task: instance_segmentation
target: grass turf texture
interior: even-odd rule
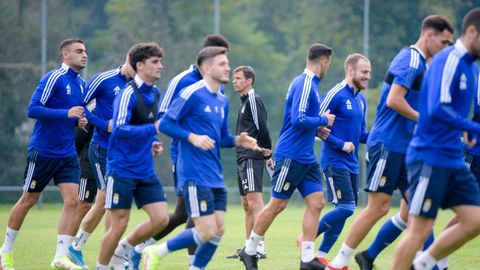
[[[41,270],[48,269],[55,253],[57,223],[61,207],[59,204],[46,204],[42,211],[35,207],[30,211],[18,236],[15,249],[16,270]],[[277,218],[267,233],[266,238],[267,259],[259,262],[260,269],[299,269],[299,254],[295,242],[295,238],[301,231],[301,221],[303,214],[303,204],[292,204]],[[226,217],[226,232],[212,261],[207,269],[245,269],[239,260],[225,259],[244,244],[245,234],[244,235],[243,209],[238,205],[230,204]],[[480,269],[480,257],[477,252],[480,248],[480,238],[476,238],[465,245],[450,258],[450,269]],[[99,250],[100,243],[103,233],[103,223],[92,235],[85,246],[84,253],[86,262],[90,269],[94,269]],[[187,269],[187,252],[183,250],[171,254],[164,258],[162,269]],[[376,261],[377,269],[390,269],[395,243],[380,254]],[[5,227],[11,205],[0,205],[0,239],[3,243]],[[384,221],[399,209],[392,209],[389,215],[376,225],[373,230],[362,243],[358,250],[364,250],[369,244]],[[142,210],[132,209],[128,231],[132,228],[147,217]],[[441,211],[435,226],[435,233],[439,233],[452,214],[452,211]],[[345,228],[336,244],[330,252],[329,259],[333,259],[347,233],[353,219],[350,217]],[[350,266],[351,269],[358,269],[352,258]],[[184,227],[180,227],[170,235],[173,235]],[[331,208],[327,207],[323,212],[324,214]],[[321,238],[317,240],[316,248]]]

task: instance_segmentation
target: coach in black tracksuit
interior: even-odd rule
[[[252,67],[246,66],[239,66],[233,72],[233,84],[235,91],[240,94],[242,102],[238,115],[236,133],[238,135],[242,132],[247,132],[249,136],[256,138],[259,146],[265,149],[271,149],[271,140],[267,126],[267,115],[265,107],[261,98],[252,88],[255,78],[255,73]],[[271,152],[265,157],[262,152],[248,150],[241,147],[236,147],[237,161],[238,184],[241,197],[242,205],[245,211],[246,240],[248,238],[254,224],[255,219],[260,211],[264,207],[262,189],[263,168],[266,166],[273,168],[273,162],[271,158]],[[257,255],[260,258],[266,258],[263,240],[258,246]]]

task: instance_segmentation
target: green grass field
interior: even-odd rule
[[[33,208],[26,220],[17,239],[15,254],[17,270],[42,270],[49,269],[49,265],[53,257],[55,249],[56,231],[57,222],[61,206],[57,204],[46,204],[43,210]],[[266,245],[268,258],[259,262],[259,268],[264,269],[298,269],[299,255],[295,242],[295,238],[300,232],[300,225],[303,212],[302,204],[295,204],[288,207],[275,221],[266,236]],[[243,210],[237,205],[230,205],[226,217],[226,232],[212,262],[209,265],[209,269],[244,269],[238,260],[225,259],[225,256],[230,255],[238,248],[242,246],[244,242]],[[480,237],[470,242],[454,254],[450,260],[450,269],[480,269]],[[90,269],[94,268],[103,231],[98,229],[92,236],[85,247],[85,257]],[[186,251],[180,251],[166,257],[163,269],[187,269],[187,258]],[[394,244],[378,256],[376,263],[377,269],[390,269]],[[4,229],[7,221],[10,205],[0,205],[0,229]],[[449,211],[442,211],[439,216],[435,231],[440,232],[442,227],[453,213]],[[129,229],[147,217],[145,213],[133,209]],[[352,219],[351,217],[340,238],[330,253],[330,260],[336,254],[350,226]],[[372,240],[379,227],[377,225],[358,249],[365,249]],[[356,265],[352,260],[351,269],[357,269]],[[0,239],[3,243],[3,230]],[[392,213],[397,209],[392,209]]]

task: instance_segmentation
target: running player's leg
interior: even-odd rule
[[[359,188],[355,188],[357,181],[356,182],[357,174],[351,174],[347,169],[338,169],[331,167],[329,167],[324,171],[327,184],[327,193],[329,202],[334,203],[334,208],[323,216],[320,220],[317,231],[317,236],[324,233],[323,239],[317,251],[317,257],[324,260],[333,245],[334,245],[340,234],[348,217],[350,217],[354,212],[356,203],[355,194]]]
[[[465,168],[462,168],[454,170],[450,170],[450,178],[446,181],[438,177],[434,172],[431,179],[435,179],[435,183],[428,185],[424,201],[420,202],[418,207],[412,203],[412,207],[411,211],[421,209],[420,215],[426,215],[431,214],[427,211],[429,205],[437,205],[434,201],[437,197],[430,194],[443,194],[444,196],[440,204],[442,208],[451,208],[456,214],[456,220],[451,221],[456,223],[443,231],[435,241],[432,246],[414,261],[415,267],[425,265],[430,268],[435,265],[438,260],[447,256],[459,248],[468,241],[476,236],[480,233],[480,190],[477,182],[473,175]],[[443,175],[447,174],[443,168],[433,167],[432,171],[439,170]],[[445,185],[439,181],[446,182]],[[435,193],[430,191],[433,189]]]
[[[345,241],[342,245],[340,250],[330,265],[335,268],[341,268],[347,266],[350,259],[356,248],[366,236],[371,229],[383,216],[387,214],[390,208],[393,191],[402,183],[407,181],[405,165],[405,155],[389,151],[382,143],[373,146],[369,146],[368,152],[370,160],[368,167],[368,180],[363,189],[368,192],[368,201],[367,205],[355,219]]]

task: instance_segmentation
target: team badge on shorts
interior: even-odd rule
[[[118,204],[119,202],[119,194],[118,193],[114,193],[113,198],[113,202],[114,204]]]
[[[426,199],[424,202],[422,210],[424,212],[428,212],[430,209],[432,204],[432,200],[430,199]]]
[[[284,191],[287,191],[289,189],[290,185],[290,183],[289,182],[285,182],[284,187],[283,186]]]
[[[379,186],[382,187],[386,184],[387,177],[386,176],[382,176],[380,180]]]
[[[30,185],[30,189],[34,189],[36,185],[37,180],[36,182],[36,180],[32,180]]]
[[[205,200],[202,200],[200,203],[200,211],[202,212],[206,212],[207,210],[207,204]]]
[[[340,189],[337,189],[336,191],[336,195],[338,199],[341,199],[342,197],[342,193]]]
[[[90,195],[88,190],[87,192],[86,190],[85,197],[85,198],[89,198],[89,194]]]

